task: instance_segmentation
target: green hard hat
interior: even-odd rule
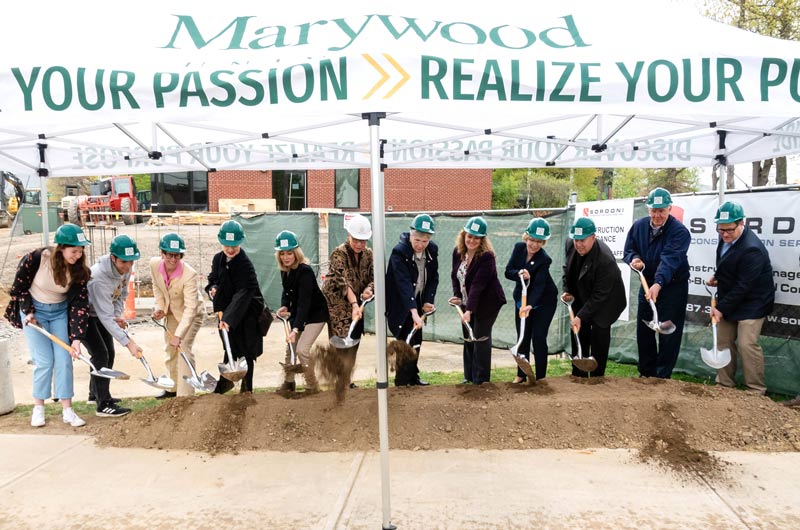
[[[476,237],[485,237],[487,233],[487,223],[481,216],[476,216],[469,219],[465,225],[463,229],[469,234]]]
[[[582,240],[596,233],[596,227],[594,221],[587,217],[581,217],[576,219],[569,231],[569,236],[574,240]]]
[[[218,233],[218,241],[224,246],[239,246],[245,238],[244,230],[240,223],[236,221],[230,220],[222,224]]]
[[[169,253],[178,253],[182,254],[186,252],[185,242],[179,234],[175,233],[166,233],[161,239],[159,247],[161,251]]]
[[[649,193],[646,204],[648,208],[668,208],[672,203],[671,194],[664,188],[657,187]]]
[[[91,244],[80,227],[74,224],[66,223],[59,227],[56,231],[54,240],[57,245],[72,246],[78,246],[83,247]]]
[[[286,251],[294,249],[300,246],[297,238],[296,234],[292,232],[287,230],[282,230],[276,237],[274,250],[279,251]]]
[[[123,234],[113,238],[110,244],[110,254],[124,261],[132,261],[140,259],[140,253],[134,239],[127,235]]]
[[[714,221],[716,224],[737,222],[745,217],[743,207],[738,203],[731,201],[727,201],[718,208]]]
[[[551,236],[549,223],[544,218],[536,218],[531,220],[527,227],[525,232],[530,238],[540,240],[547,240]]]
[[[422,233],[431,234],[431,235],[435,233],[435,225],[433,220],[431,216],[427,214],[420,214],[415,217],[410,227],[412,229]]]

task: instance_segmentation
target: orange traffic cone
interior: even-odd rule
[[[129,279],[127,296],[125,302],[125,307],[123,313],[123,318],[126,320],[130,320],[136,318],[135,297],[135,268],[131,270],[131,274]]]

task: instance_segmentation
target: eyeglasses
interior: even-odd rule
[[[724,228],[717,228],[718,233],[723,234],[730,234],[734,233],[737,229],[738,225],[736,227],[730,228],[722,229]]]
[[[166,253],[166,252],[163,254],[165,259],[168,259],[177,260],[181,259],[182,255],[178,253]]]

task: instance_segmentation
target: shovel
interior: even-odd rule
[[[290,364],[279,363],[283,368],[286,373],[302,373],[303,369],[302,364],[297,361],[294,345],[294,343],[289,341],[288,339],[291,332],[289,321],[290,314],[283,316],[277,314],[278,318],[283,321],[283,325],[285,334],[290,351]]]
[[[208,371],[204,371],[199,374],[196,372],[195,368],[182,348],[178,348],[178,351],[184,361],[188,365],[191,375],[192,376],[183,376],[183,379],[196,390],[201,391],[213,392],[217,385],[217,381]],[[163,328],[169,337],[172,338],[172,334],[166,326],[154,318],[153,321],[158,325]]]
[[[522,286],[522,295],[519,313],[520,321],[520,326],[519,337],[517,343],[510,347],[510,351],[517,365],[526,375],[530,381],[535,381],[535,376],[528,360],[523,355],[518,354],[518,350],[522,343],[524,335],[526,322],[529,311],[527,309],[527,293],[530,283],[530,277],[527,281],[523,275],[523,270],[520,270],[518,275]]]
[[[221,331],[228,359],[228,363],[219,363],[218,366],[221,376],[232,382],[236,382],[244,378],[248,370],[248,364],[246,358],[242,357],[234,361],[229,343],[228,330],[222,329]]]
[[[448,301],[449,304],[454,307],[459,315],[462,325],[468,332],[468,337],[463,339],[464,342],[482,342],[488,340],[488,336],[483,336],[476,339],[473,332],[472,328],[469,323],[463,321],[464,314],[459,304]]]
[[[712,311],[711,316],[711,320],[713,339],[713,350],[701,348],[701,358],[707,365],[715,369],[721,369],[728,365],[731,361],[731,354],[729,349],[718,350],[717,345],[717,321],[713,314],[713,309],[716,308],[716,297],[706,285],[706,289],[711,297],[711,305]]]
[[[651,298],[648,300],[653,313],[653,317],[651,321],[647,321],[643,319],[643,321],[647,326],[658,334],[672,334],[676,329],[675,324],[671,321],[660,322],[658,319],[658,315],[655,303]],[[642,286],[645,292],[649,292],[649,286],[643,274],[644,267],[644,263],[642,263],[642,270],[637,270],[631,264],[631,269],[639,275]]]
[[[138,378],[143,382],[151,386],[164,390],[170,390],[175,387],[175,382],[166,374],[156,378],[153,373],[140,348],[138,351],[138,358],[142,363],[148,374],[148,378]],[[126,336],[128,336],[127,330],[123,330]]]
[[[90,367],[90,374],[99,377],[110,379],[116,379],[125,380],[130,379],[130,376],[120,371],[110,369],[105,367],[98,370],[87,356],[81,352],[77,358]],[[49,338],[49,339],[71,353],[72,348],[50,332],[36,325],[28,323],[26,325]]]
[[[330,338],[331,345],[338,349],[345,349],[358,345],[361,340],[352,338],[352,334],[359,319],[354,319],[351,323],[347,336],[345,337],[334,336]],[[361,306],[362,314],[363,316],[363,310],[366,304],[374,299],[374,294],[372,296],[366,299],[362,300]]]
[[[593,356],[583,357],[582,352],[581,344],[579,339],[578,332],[575,327],[571,325],[571,329],[574,334],[576,341],[578,352],[577,357],[571,357],[572,364],[577,368],[588,373],[597,369],[597,361]],[[568,308],[570,318],[570,322],[575,318],[572,306],[573,300],[567,301],[561,298],[561,300]]]
[[[405,341],[406,345],[411,345],[411,341],[416,332],[422,328],[414,325],[408,335]],[[422,319],[424,325],[427,317],[435,313],[435,308],[427,313],[426,311],[421,317],[421,321]],[[413,348],[415,349],[419,349],[420,345],[414,345]]]

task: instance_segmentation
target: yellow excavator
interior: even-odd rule
[[[20,179],[10,172],[0,171],[0,175],[3,179],[0,182],[0,228],[5,228],[9,226],[11,221],[17,213],[22,203],[29,202],[28,199],[34,199],[38,202],[38,194],[31,190],[26,191]],[[5,183],[9,183],[14,188],[14,195],[7,195]]]

